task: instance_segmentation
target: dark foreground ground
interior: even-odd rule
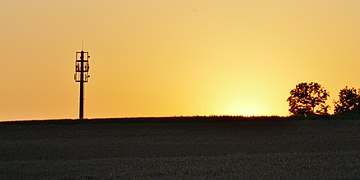
[[[255,120],[228,120],[216,119],[194,120],[185,119],[151,119],[78,121],[59,121],[0,123],[0,179],[46,179],[51,178],[60,179],[191,179],[237,179],[241,178],[262,179],[318,179],[331,178],[360,179],[360,121],[352,120]]]

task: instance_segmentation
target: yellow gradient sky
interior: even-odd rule
[[[0,120],[68,118],[78,118],[78,85],[73,81],[75,52],[81,49],[81,43],[84,39],[84,49],[90,52],[91,78],[86,86],[85,105],[85,116],[90,118],[101,117],[168,116],[193,115],[288,115],[288,105],[286,101],[290,91],[297,83],[315,81],[323,85],[331,94],[328,104],[337,99],[338,90],[346,86],[360,88],[360,0],[103,0],[1,0],[0,13]]]

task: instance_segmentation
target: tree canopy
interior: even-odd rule
[[[340,90],[339,95],[339,100],[334,102],[335,106],[335,111],[333,112],[337,115],[345,113],[360,113],[360,95],[358,91],[354,88],[349,88],[346,86],[345,88]]]
[[[324,115],[328,114],[328,111],[329,107],[325,102],[329,96],[329,93],[319,84],[315,82],[309,82],[311,83],[302,82],[304,83],[299,83],[295,88],[290,91],[290,96],[287,100],[289,103],[290,108],[289,109],[290,113],[293,115],[306,117],[312,115]]]

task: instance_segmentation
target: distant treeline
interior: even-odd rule
[[[314,82],[306,83],[308,82],[303,82],[298,84],[295,88],[290,91],[290,95],[287,100],[289,103],[289,110],[293,118],[294,117],[303,118],[312,117],[310,118],[320,117],[322,118],[329,117],[329,110],[330,106],[326,102],[326,101],[330,95],[325,88],[318,83]],[[360,115],[360,90],[355,89],[354,87],[350,88],[347,86],[339,91],[339,99],[333,102],[334,104],[334,114],[332,118],[340,119],[345,117],[348,119],[359,119]]]

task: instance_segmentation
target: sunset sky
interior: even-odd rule
[[[360,0],[102,0],[1,0],[0,13],[0,120],[78,118],[79,86],[73,79],[75,60],[75,52],[81,50],[84,40],[84,49],[90,53],[90,78],[85,88],[85,117],[92,118],[154,116],[208,115],[289,115],[287,99],[290,91],[297,83],[315,81],[324,86],[330,93],[329,104],[338,99],[338,91],[345,86],[360,88]]]

